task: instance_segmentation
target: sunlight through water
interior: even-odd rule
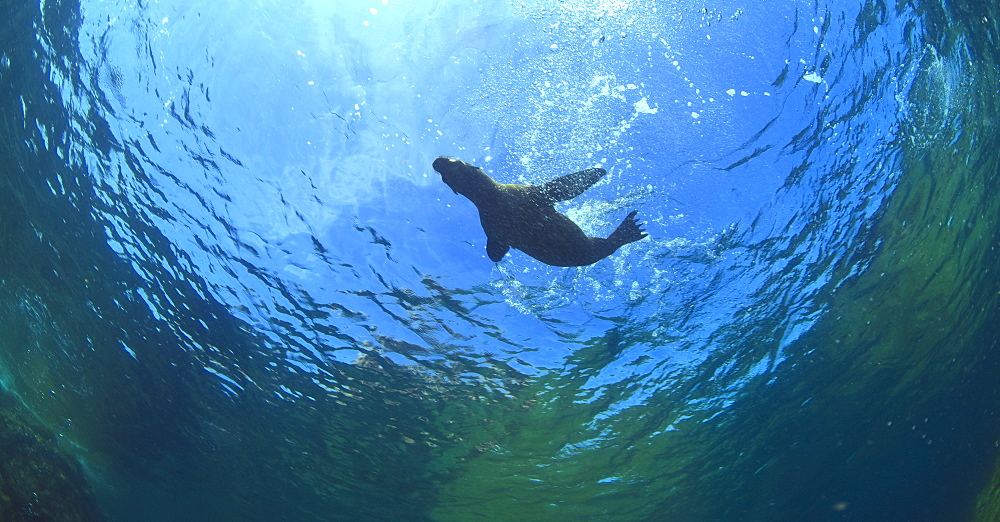
[[[0,58],[3,175],[0,179],[0,410],[11,427],[0,433],[0,450],[39,474],[21,474],[0,494],[0,517],[133,520],[713,520],[970,519],[1000,510],[981,498],[997,466],[997,221],[998,31],[996,6],[985,2],[735,3],[431,0],[242,2],[48,0],[6,7]],[[583,194],[555,206],[591,235],[605,237],[634,209],[649,236],[588,267],[553,268],[513,249],[499,264],[490,261],[476,207],[445,185],[430,163],[443,155],[478,165],[499,182],[533,185],[594,166],[609,173]]]

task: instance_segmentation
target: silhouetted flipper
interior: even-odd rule
[[[553,202],[564,201],[571,199],[580,195],[591,186],[602,178],[607,173],[605,169],[599,168],[588,169],[565,175],[537,186],[543,197]]]
[[[501,243],[495,239],[491,238],[488,238],[486,249],[489,258],[495,262],[499,262],[509,250],[510,246]]]

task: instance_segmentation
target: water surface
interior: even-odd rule
[[[626,2],[211,2],[108,2],[63,0],[3,8],[0,212],[0,384],[72,461],[103,511],[113,520],[547,519],[678,520],[971,519],[997,457],[998,165],[998,13],[992,3],[872,2],[855,5],[800,1],[772,4]],[[429,164],[442,154],[480,165],[501,182],[533,184],[594,165],[608,169],[608,178],[560,208],[591,234],[606,235],[634,208],[651,236],[588,268],[555,269],[516,252],[492,264],[473,205],[445,187]],[[60,494],[52,485],[37,497],[11,495],[4,512],[27,514]]]

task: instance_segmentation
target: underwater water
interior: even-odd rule
[[[1000,7],[987,1],[685,3],[644,1],[234,1],[44,0],[0,7],[0,381],[0,519],[154,520],[993,520],[1000,515],[1000,334],[1000,146]],[[589,233],[604,236],[634,209],[650,236],[587,268],[552,268],[515,251],[494,265],[474,206],[444,185],[430,163],[443,154],[479,165],[500,182],[534,184],[585,168],[603,166],[610,174],[582,195],[557,206]]]

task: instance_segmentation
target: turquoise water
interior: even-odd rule
[[[0,182],[0,375],[9,414],[69,463],[63,486],[4,476],[0,507],[4,516],[68,518],[63,487],[88,491],[111,520],[505,519],[510,520],[968,520],[997,459],[998,178],[996,5],[986,4],[891,3],[671,4],[648,2],[217,2],[196,8],[179,2],[49,2],[5,8],[0,61],[3,173]],[[506,183],[537,183],[594,165],[608,169],[607,179],[559,208],[592,234],[605,235],[634,208],[651,236],[588,268],[551,268],[515,251],[494,265],[473,206],[442,183],[430,163],[440,155],[460,157]],[[77,519],[94,516],[81,499]],[[7,454],[22,451],[1,436]]]

